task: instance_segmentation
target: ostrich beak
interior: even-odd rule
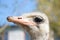
[[[7,17],[7,20],[10,22],[12,22],[17,24],[28,25],[26,26],[30,25],[35,26],[37,24],[34,22],[26,20],[21,17],[14,17],[10,16],[12,17]]]

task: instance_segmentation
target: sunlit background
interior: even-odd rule
[[[17,40],[30,40],[30,37],[28,33],[26,31],[26,33],[20,28],[16,25],[12,23],[10,23],[5,19],[9,16],[19,16],[24,14],[25,13],[37,11],[43,12],[48,16],[50,23],[50,29],[53,36],[50,36],[55,40],[60,40],[60,0],[0,0],[0,40],[14,40],[12,39]],[[13,35],[13,36],[12,37],[12,35]]]

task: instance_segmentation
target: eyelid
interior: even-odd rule
[[[32,16],[27,16],[27,18],[32,18],[36,16],[37,15],[30,15]]]

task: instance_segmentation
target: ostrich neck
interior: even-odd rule
[[[48,40],[49,36],[49,33],[38,33],[36,34],[30,34],[31,38],[31,40]]]
[[[35,36],[33,36],[32,34],[31,39],[32,40],[41,40],[40,37],[40,36],[33,35]]]

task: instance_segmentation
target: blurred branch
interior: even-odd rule
[[[8,26],[8,24],[5,24],[4,26],[0,28],[0,33],[2,33]]]

